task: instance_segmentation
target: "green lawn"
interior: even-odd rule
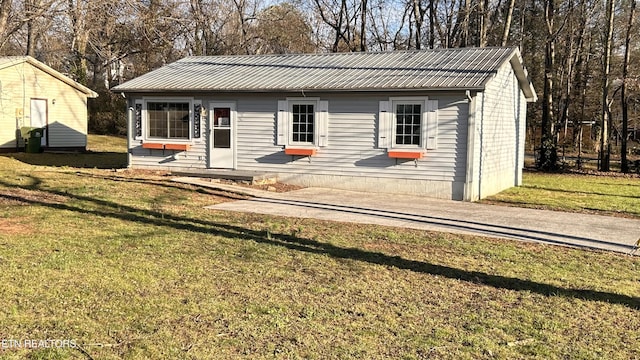
[[[63,167],[82,168],[115,169],[127,167],[126,138],[101,135],[88,135],[87,153],[58,153],[58,154],[20,153],[0,154],[1,155],[14,158],[24,163],[33,165]]]
[[[616,254],[423,231],[203,210],[203,206],[234,199],[236,195],[169,182],[169,178],[149,172],[66,166],[40,166],[17,156],[0,156],[0,272],[4,283],[0,290],[0,340],[48,339],[73,340],[78,348],[0,349],[1,359],[307,359],[640,359],[640,258]],[[43,156],[37,163],[56,162],[58,154],[32,154]],[[108,140],[104,151],[118,153]]]
[[[622,176],[602,176],[595,174],[551,174],[532,172],[524,172],[523,186],[509,189],[489,198],[485,202],[500,204],[568,211],[597,213],[609,215],[640,218],[640,178],[637,174]]]

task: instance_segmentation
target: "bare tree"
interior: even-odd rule
[[[421,41],[422,33],[422,28],[426,12],[426,8],[422,7],[420,0],[413,0],[413,11],[415,27],[415,48],[419,50],[421,47],[422,39]]]
[[[542,118],[541,123],[542,133],[539,160],[539,167],[544,170],[552,170],[556,168],[557,164],[557,150],[554,137],[555,129],[555,125],[553,106],[553,93],[555,65],[555,45],[557,34],[555,26],[555,0],[545,0],[544,17],[546,28],[546,34],[544,58],[544,84],[542,102]]]
[[[363,52],[367,50],[367,26],[368,0],[361,0],[360,3],[361,4],[360,11],[361,18],[360,23],[360,33],[359,35],[360,39],[360,43],[359,50]]]
[[[39,41],[44,36],[46,36],[56,11],[57,3],[61,0],[26,0],[22,1],[0,0],[0,49],[9,43],[10,39],[14,35],[19,38],[19,42],[14,43],[16,49],[20,49],[23,54],[35,56]],[[26,30],[24,34],[20,34],[22,30]]]
[[[602,79],[602,101],[601,124],[600,153],[600,171],[610,171],[610,165],[611,145],[609,137],[612,129],[610,104],[609,97],[609,78],[611,59],[611,52],[613,39],[614,21],[614,10],[615,0],[607,0],[606,5],[606,32],[604,41]]]
[[[304,16],[294,5],[287,3],[283,3],[278,5],[273,5],[259,12],[257,16],[257,23],[254,29],[257,43],[256,53],[307,53],[315,51],[316,45],[313,40],[313,33],[311,27],[307,22]]]
[[[460,10],[460,14],[462,18],[461,25],[462,30],[461,31],[461,37],[459,46],[466,47],[469,45],[470,33],[470,24],[471,4],[471,0],[464,0],[464,6]]]
[[[630,0],[629,13],[625,36],[625,50],[623,63],[623,67],[621,91],[622,123],[621,157],[621,170],[624,174],[629,172],[629,166],[627,156],[628,124],[628,107],[627,84],[629,73],[630,49],[630,40],[634,22],[636,0]]]
[[[509,37],[515,4],[515,0],[510,0],[509,3],[507,11],[507,15],[505,20],[504,29],[502,37],[501,46],[507,46],[508,41]]]
[[[477,7],[478,5],[478,32],[477,47],[487,47],[487,35],[489,24],[489,15],[490,13],[488,8],[489,4],[488,0],[478,0]]]
[[[0,0],[0,38],[5,38],[8,27],[9,17],[11,12],[12,6],[12,0]]]
[[[193,33],[194,44],[192,48],[194,55],[207,55],[207,34],[210,30],[208,21],[209,17],[205,14],[203,0],[190,0],[190,8],[194,26]]]
[[[383,51],[406,48],[407,36],[402,35],[406,26],[411,12],[412,6],[405,3],[395,3],[382,0],[370,0],[370,5],[368,11],[369,16],[370,40],[370,47]],[[400,21],[392,14],[392,10],[401,4],[404,9],[403,14]]]
[[[87,85],[87,76],[88,72],[87,61],[87,48],[90,32],[87,28],[87,23],[90,18],[95,21],[94,14],[89,14],[89,0],[68,0],[68,13],[71,24],[71,36],[72,40],[70,49],[71,53],[71,70],[76,80],[83,84]]]
[[[316,9],[324,23],[329,26],[334,34],[331,49],[332,52],[337,52],[341,50],[341,45],[349,51],[356,51],[357,48],[354,30],[356,27],[356,21],[359,17],[359,13],[356,8],[346,0],[331,0],[331,2],[326,2],[323,0],[313,0],[316,5]]]
[[[592,12],[590,4],[585,0],[581,0],[576,4],[571,0],[565,2],[565,6],[563,10],[567,17],[567,30],[564,37],[562,60],[561,65],[559,70],[560,76],[558,83],[563,85],[560,91],[560,98],[558,107],[560,117],[559,124],[564,124],[563,143],[562,142],[563,156],[567,144],[569,125],[571,117],[570,111],[573,103],[579,99],[579,93],[575,93],[576,87],[580,85],[584,63],[583,59],[583,55],[585,51],[586,41],[591,38],[587,33],[587,22],[590,17]],[[583,120],[581,116],[573,116],[574,120],[580,124]]]

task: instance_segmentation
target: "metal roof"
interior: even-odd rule
[[[216,56],[187,57],[114,87],[111,91],[122,92],[172,92],[195,91],[251,92],[336,91],[433,90],[483,90],[485,85],[503,64],[510,61],[528,99],[535,99],[535,94],[522,63],[519,51],[515,48],[458,48],[454,49],[419,50],[411,51],[309,54]]]
[[[94,91],[86,87],[43,63],[30,56],[6,56],[4,57],[0,57],[0,70],[13,66],[25,63],[30,64],[44,72],[65,83],[83,93],[90,98],[95,98],[99,95]]]

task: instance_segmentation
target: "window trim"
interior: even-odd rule
[[[328,100],[322,100],[318,97],[289,97],[284,100],[278,100],[278,110],[276,116],[275,146],[282,146],[286,149],[317,149],[328,146]],[[293,105],[314,105],[314,117],[313,142],[307,142],[293,141]],[[288,150],[289,155],[297,152],[293,150]],[[310,155],[305,156],[312,156],[316,154],[316,150]],[[310,153],[307,151],[300,151],[300,153]]]
[[[311,147],[316,146],[317,142],[318,134],[318,105],[319,99],[300,99],[292,100],[288,99],[287,103],[289,118],[289,129],[287,143],[292,147],[300,148],[301,147]],[[293,138],[294,134],[293,125],[294,125],[293,118],[293,107],[297,105],[313,105],[313,139],[311,142],[305,141],[294,141]]]
[[[417,151],[423,151],[437,149],[438,125],[438,99],[431,99],[427,96],[408,96],[406,97],[390,97],[379,102],[378,123],[378,138],[377,147],[393,152],[395,157],[400,157],[402,152],[414,153]],[[395,105],[404,103],[407,104],[422,104],[421,115],[420,145],[412,145],[396,144],[396,132],[397,122]]]
[[[391,98],[390,101],[392,118],[391,121],[391,149],[410,149],[412,150],[423,149],[425,148],[426,135],[425,137],[426,123],[425,98]],[[420,105],[420,124],[418,144],[397,144],[397,105]]]
[[[194,135],[194,105],[196,102],[193,97],[144,97],[142,100],[142,117],[143,121],[142,128],[142,140],[150,142],[175,143],[190,143],[195,140]],[[148,103],[188,103],[189,114],[188,137],[184,138],[158,137],[153,137],[149,136],[149,129],[150,123],[148,107]]]

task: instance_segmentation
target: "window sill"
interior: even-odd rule
[[[142,147],[145,149],[169,150],[184,151],[185,151],[189,150],[190,146],[190,144],[177,144],[173,143],[167,144],[161,143],[147,142],[143,142]]]
[[[388,158],[405,159],[421,159],[425,156],[425,152],[421,150],[400,150],[397,149],[393,150],[389,150],[388,153]]]
[[[285,148],[285,153],[286,155],[299,156],[314,156],[318,153],[316,148]]]

